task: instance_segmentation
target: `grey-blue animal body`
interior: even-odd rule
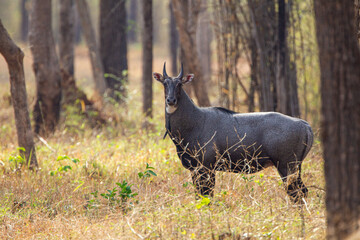
[[[199,194],[212,196],[215,183],[215,171],[223,171],[247,173],[255,173],[269,166],[275,166],[284,182],[288,193],[294,202],[299,202],[307,193],[307,189],[301,179],[301,164],[311,148],[313,141],[313,133],[311,127],[306,121],[275,112],[245,113],[236,113],[223,108],[214,107],[198,108],[181,87],[192,80],[195,75],[189,74],[183,77],[183,67],[178,77],[169,77],[166,72],[166,68],[164,63],[163,74],[153,73],[155,79],[163,83],[165,92],[166,130],[176,146],[178,155],[184,167],[191,171],[193,182]]]

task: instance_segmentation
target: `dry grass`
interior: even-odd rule
[[[139,47],[133,46],[129,55],[130,79],[128,106],[113,108],[112,114],[122,122],[113,121],[110,125],[101,129],[90,129],[81,118],[71,118],[77,124],[66,127],[62,126],[53,137],[46,139],[48,146],[37,140],[37,156],[41,167],[36,173],[25,170],[17,171],[14,162],[17,144],[12,109],[7,100],[8,93],[7,72],[4,62],[0,61],[0,80],[2,87],[0,93],[0,222],[0,239],[136,239],[140,238],[181,239],[323,239],[325,235],[325,221],[323,161],[321,157],[319,143],[316,143],[303,165],[303,179],[310,192],[305,205],[301,207],[292,204],[286,194],[279,176],[275,169],[268,169],[255,175],[248,175],[225,173],[217,173],[215,196],[209,205],[207,199],[195,200],[190,174],[182,165],[176,155],[175,148],[169,139],[161,140],[164,133],[163,93],[160,86],[155,82],[154,117],[151,121],[153,128],[146,131],[141,128],[142,124],[140,84],[141,70]],[[86,89],[86,93],[91,93],[91,75],[85,50],[81,47],[77,52],[76,72],[79,85]],[[115,188],[124,180],[131,186],[131,191],[139,195],[122,202],[110,201],[99,195]],[[33,104],[34,86],[30,57],[26,57],[25,62],[30,103]],[[164,56],[161,50],[156,50],[154,69],[161,72]],[[139,177],[138,172],[146,172],[146,162],[158,176]],[[60,166],[71,166],[69,171],[60,171],[52,177],[51,171],[59,170]],[[68,156],[70,159],[56,160],[60,156]],[[78,159],[79,163],[73,163],[71,159]],[[26,55],[30,56],[29,50],[25,49]]]

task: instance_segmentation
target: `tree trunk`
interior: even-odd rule
[[[74,61],[75,39],[75,24],[76,26],[75,17],[75,7],[74,0],[60,0],[60,14],[59,45],[60,65],[62,77],[62,84],[63,100],[61,104],[74,106],[75,105],[79,105],[82,112],[83,110],[79,102],[77,104],[77,100],[81,100],[88,106],[92,105],[92,102],[88,100],[86,94],[77,87],[74,74]]]
[[[210,46],[211,40],[212,35],[211,30],[210,16],[208,10],[207,11],[208,6],[206,1],[202,0],[201,6],[201,10],[199,16],[198,25],[197,23],[196,39],[198,54],[200,61],[201,68],[204,75],[204,79],[210,80],[211,76],[211,50]]]
[[[229,76],[227,68],[227,64],[224,64],[225,60],[227,56],[227,52],[226,48],[227,48],[226,40],[225,36],[228,29],[228,22],[224,16],[225,9],[224,5],[225,5],[224,1],[213,0],[213,5],[218,7],[213,9],[214,25],[214,31],[216,39],[217,62],[218,66],[218,80],[219,98],[219,102],[220,106],[230,109],[229,82]]]
[[[360,0],[355,0],[355,24],[356,24],[355,28],[356,34],[358,41],[359,45],[360,43]]]
[[[286,64],[287,66],[286,57],[287,46],[286,37],[286,19],[285,4],[285,0],[278,0],[278,37],[277,42],[278,40],[277,49],[277,70],[276,85],[277,93],[276,91],[277,97],[277,111],[288,115],[287,102],[287,91],[289,87],[288,79],[286,77]]]
[[[59,119],[60,113],[61,87],[61,77],[59,64],[55,49],[55,45],[52,33],[51,24],[51,1],[45,0],[34,0],[33,2],[30,23],[29,41],[33,57],[33,67],[36,79],[37,93],[37,97],[33,115],[35,120],[35,132],[44,135],[54,132]]]
[[[251,66],[250,72],[251,70],[250,77],[250,86],[249,97],[248,101],[249,101],[248,107],[248,111],[250,112],[254,112],[255,110],[255,92],[259,91],[258,90],[258,53],[256,47],[256,45],[253,40],[250,44],[251,59],[250,68]]]
[[[129,30],[127,35],[129,43],[133,43],[137,42],[137,22],[138,4],[138,0],[131,0],[130,3],[129,17],[128,26]]]
[[[300,111],[299,107],[297,90],[296,75],[296,70],[293,74],[294,68],[294,64],[290,60],[289,51],[287,41],[287,27],[289,19],[289,13],[286,8],[285,0],[278,0],[278,33],[277,64],[276,89],[277,111],[290,116],[300,117]]]
[[[171,71],[173,75],[176,75],[178,72],[177,62],[178,52],[179,38],[178,33],[176,27],[176,23],[175,18],[173,13],[173,9],[171,1],[169,2],[170,18],[169,30],[170,32],[170,43],[169,43],[171,59]]]
[[[28,108],[26,88],[23,64],[24,55],[20,48],[16,46],[14,42],[11,39],[0,19],[0,52],[4,57],[8,65],[10,80],[11,96],[14,109],[16,129],[17,128],[18,144],[21,149],[20,154],[25,156],[26,162],[29,167],[33,168],[38,166],[33,138],[33,133],[32,131]]]
[[[173,8],[176,21],[178,28],[180,41],[182,48],[186,51],[183,51],[190,72],[195,74],[195,78],[193,82],[196,97],[200,106],[210,106],[210,101],[208,95],[206,82],[201,68],[200,63],[199,57],[197,53],[196,40],[195,42],[196,30],[198,16],[200,9],[201,0],[197,0],[191,1],[190,8],[191,12],[188,17],[183,13],[186,11],[183,7],[183,1],[179,0],[172,0]]]
[[[74,79],[74,50],[75,34],[74,23],[75,25],[74,18],[74,0],[60,0],[60,25],[59,29],[60,33],[59,40],[59,50],[60,62],[62,70],[66,71]]]
[[[187,50],[181,43],[180,46],[180,53],[179,60],[180,58],[180,63],[183,64],[183,69],[184,73],[189,73],[190,71],[189,64],[186,59],[185,52]],[[182,1],[182,15],[187,17],[186,18],[186,20],[189,16],[189,0],[186,0]],[[193,85],[191,84],[187,84],[182,87],[191,98],[193,96],[193,92],[192,89]],[[172,1],[170,1],[172,6],[172,14],[174,18],[176,26],[177,25],[174,8]],[[175,68],[173,73],[175,77],[176,76],[177,76],[179,72],[179,68]],[[179,36],[178,25],[176,28],[177,33],[177,37],[179,38]],[[178,39],[178,41],[180,44],[180,39]]]
[[[123,102],[126,94],[127,73],[128,66],[127,61],[127,40],[126,33],[127,29],[126,20],[126,15],[125,0],[102,0],[100,3],[100,53],[105,76],[106,83],[109,95],[118,102]]]
[[[65,104],[73,103],[76,98],[76,87],[74,75],[74,51],[75,37],[74,4],[74,0],[60,0],[60,22],[59,47],[60,65],[62,73],[62,79],[63,99]]]
[[[106,89],[106,85],[104,77],[104,73],[99,51],[97,47],[96,39],[94,29],[91,20],[88,5],[85,0],[76,0],[77,10],[79,15],[82,28],[86,42],[88,47],[90,60],[91,62],[93,76],[95,83],[95,101],[102,102],[102,98],[105,93]]]
[[[78,13],[79,12],[75,10],[74,12],[74,16],[75,20],[74,18],[75,30],[75,43],[78,44],[82,41],[82,31],[80,18]],[[76,6],[75,7],[76,9]]]
[[[21,7],[20,5],[21,11],[21,40],[24,42],[26,42],[28,37],[29,24],[28,7],[28,0],[22,0],[20,1]]]
[[[327,239],[344,239],[355,231],[359,231],[360,207],[360,116],[360,53],[355,33],[354,14],[354,2],[337,0],[332,1],[319,0],[314,1],[321,76],[322,122],[322,139],[324,151],[326,187],[327,227]]]
[[[152,50],[153,44],[153,33],[152,10],[152,0],[146,0],[148,1],[143,1],[142,5],[143,11],[143,37],[142,35],[143,54],[142,65],[143,63],[142,76],[142,80],[143,86],[142,84],[143,98],[143,111],[146,116],[152,116],[152,100],[153,96],[152,87],[152,77],[151,79],[152,72],[152,68],[153,54]]]
[[[276,53],[275,49],[276,43],[275,35],[276,24],[274,16],[275,16],[275,4],[274,0],[261,1],[257,0],[248,0],[249,12],[250,12],[252,28],[252,36],[255,41],[258,50],[259,64],[259,79],[260,107],[261,111],[276,111],[276,78],[275,74],[276,60]]]

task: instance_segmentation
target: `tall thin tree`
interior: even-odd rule
[[[76,11],[75,6],[75,0],[60,0],[60,9],[59,16],[60,14],[59,29],[59,47],[60,65],[62,77],[62,84],[63,98],[62,105],[64,106],[69,105],[74,106],[77,102],[77,100],[82,100],[84,105],[92,105],[92,102],[88,100],[86,94],[76,86],[75,76],[74,71],[74,61],[76,34],[76,26],[75,15]],[[81,106],[80,103],[77,105]],[[83,107],[82,108],[83,113]]]
[[[289,50],[287,40],[287,36],[289,21],[289,17],[290,11],[288,11],[289,7],[286,6],[285,0],[278,0],[278,21],[277,30],[278,34],[277,45],[277,58],[276,81],[276,101],[277,111],[291,116],[299,117],[300,113],[298,95],[297,91],[296,72],[295,64],[290,61]]]
[[[102,0],[100,3],[100,45],[99,45],[102,64],[104,70],[106,83],[109,95],[114,99],[119,102],[123,101],[126,93],[125,88],[127,81],[127,71],[128,67],[127,58],[127,36],[126,13],[125,0]]]
[[[104,72],[97,43],[96,41],[95,32],[91,21],[89,9],[87,2],[84,0],[76,0],[77,11],[79,15],[82,28],[85,39],[88,47],[90,60],[91,62],[93,76],[95,83],[95,101],[101,103],[106,90],[106,85],[104,77]]]
[[[59,52],[60,62],[62,74],[62,83],[64,102],[73,102],[69,99],[74,99],[76,90],[75,80],[74,73],[74,55],[75,35],[74,6],[74,0],[60,0],[60,8],[59,45]]]
[[[57,55],[56,56],[55,45],[51,26],[52,20],[51,5],[51,1],[45,0],[34,0],[32,3],[32,11],[30,17],[30,22],[29,41],[33,58],[33,67],[36,79],[37,96],[33,114],[35,122],[35,132],[44,135],[54,132],[59,119],[60,113],[61,87],[61,77],[59,63]]]
[[[211,76],[211,47],[210,47],[212,35],[211,30],[210,15],[208,9],[208,2],[204,0],[202,0],[200,10],[197,28],[196,33],[196,43],[200,62],[202,71],[204,75],[204,79],[209,79]]]
[[[142,73],[142,80],[143,102],[143,111],[146,116],[152,116],[152,100],[153,96],[152,87],[152,68],[153,54],[152,50],[153,46],[153,32],[152,9],[152,0],[142,1],[143,19],[143,32],[142,39],[143,51],[142,62],[143,66]]]
[[[20,1],[21,7],[20,5],[21,11],[21,39],[23,42],[27,41],[29,28],[29,18],[28,9],[29,1],[27,0],[22,0]]]
[[[170,0],[169,4],[170,18],[169,29],[170,33],[169,42],[169,46],[171,58],[171,70],[173,75],[177,74],[178,71],[177,64],[178,51],[179,39],[178,32],[176,26],[176,21],[173,12],[172,2]]]
[[[137,0],[131,0],[130,2],[129,11],[128,22],[127,24],[129,29],[127,34],[128,40],[129,43],[133,43],[137,41],[137,33],[138,29],[137,23],[138,11],[138,7],[139,1]]]
[[[11,97],[13,105],[18,139],[18,144],[20,148],[20,155],[24,154],[27,164],[31,168],[38,167],[33,136],[28,108],[26,87],[23,63],[24,54],[18,46],[14,43],[0,20],[0,52],[4,57],[8,65],[10,78],[10,83]]]
[[[360,67],[360,53],[356,35],[356,30],[354,18],[354,2],[338,0],[329,1],[323,0],[314,1],[316,24],[316,32],[318,44],[321,75],[322,127],[322,139],[325,164],[326,194],[327,222],[327,239],[345,239],[360,228],[360,146]],[[353,238],[359,240],[359,235]]]
[[[275,5],[275,1],[273,0],[262,1],[258,0],[248,0],[251,27],[252,31],[252,38],[255,42],[258,53],[259,62],[258,66],[259,74],[259,103],[261,111],[276,111],[276,77],[275,73],[276,65],[276,43],[275,36],[276,30]]]

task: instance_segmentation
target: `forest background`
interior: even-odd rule
[[[108,6],[97,0],[80,1],[52,0],[47,11],[52,13],[44,23],[50,23],[54,42],[54,55],[58,60],[58,80],[51,80],[49,76],[46,81],[60,81],[53,90],[47,89],[51,95],[61,94],[63,99],[46,111],[58,111],[59,117],[38,122],[36,112],[40,86],[32,68],[37,61],[32,48],[39,41],[28,35],[27,23],[23,19],[40,0],[0,1],[0,18],[9,35],[24,53],[24,68],[31,125],[34,132],[37,171],[27,169],[31,162],[19,147],[7,65],[4,59],[0,58],[0,222],[0,238],[34,239],[61,238],[118,239],[149,238],[172,239],[322,239],[326,237],[326,219],[324,162],[320,139],[321,119],[320,69],[317,44],[313,1],[175,1],[113,1],[108,1]],[[295,205],[288,199],[282,182],[275,169],[270,168],[254,175],[218,173],[214,200],[204,197],[196,201],[190,174],[183,168],[170,139],[161,140],[165,131],[163,90],[161,84],[152,81],[152,72],[161,72],[165,61],[169,75],[177,76],[182,62],[186,73],[195,73],[194,82],[185,89],[199,106],[222,106],[238,112],[277,111],[307,120],[313,128],[315,135],[314,145],[303,165],[303,180],[309,188],[309,196],[301,206]],[[63,38],[61,11],[66,1],[71,3],[74,50],[73,69],[69,71],[61,55]],[[122,53],[111,63],[118,62],[109,68],[105,55],[112,52]],[[105,33],[113,27],[122,28],[124,33]],[[87,19],[80,14],[88,9],[91,18]],[[102,71],[94,71],[97,63],[101,65]],[[89,26],[94,29],[93,43]],[[78,10],[75,5],[86,3]]]

